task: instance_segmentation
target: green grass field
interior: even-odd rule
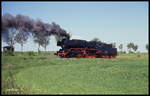
[[[124,54],[117,56],[117,58],[110,59],[96,58],[68,58],[70,59],[63,58],[63,59],[53,55],[53,53],[43,53],[39,54],[35,52],[33,57],[28,53],[15,53],[15,56],[5,56],[4,53],[1,53],[2,57],[2,94],[148,94],[148,63],[148,54]]]

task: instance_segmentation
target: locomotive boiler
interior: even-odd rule
[[[73,58],[71,57],[80,58],[115,58],[117,55],[117,48],[113,48],[112,44],[108,44],[100,42],[93,41],[89,41],[76,39],[68,40],[70,39],[64,39],[61,41],[57,42],[57,46],[60,46],[61,48],[58,52],[57,50],[57,54],[56,52],[55,55],[66,58]]]

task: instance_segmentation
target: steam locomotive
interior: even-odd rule
[[[59,46],[62,48],[58,51],[56,51],[58,52],[54,54],[63,58],[74,58],[72,57],[79,58],[115,58],[117,55],[117,48],[113,48],[112,44],[108,44],[100,42],[93,41],[89,41],[76,39],[68,40],[70,39],[64,39],[61,41],[57,42],[57,46]]]

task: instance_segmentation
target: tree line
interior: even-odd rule
[[[34,43],[38,44],[38,52],[40,52],[40,47],[43,47],[45,50],[46,52],[46,49],[50,42],[50,36],[35,36],[35,34],[32,34],[28,33],[18,30],[17,30],[14,28],[10,28],[9,31],[10,31],[7,39],[3,41],[8,45],[11,46],[15,47],[13,46],[17,43],[20,44],[22,53],[23,51],[23,47],[25,43],[26,45],[28,38],[32,36],[33,38]],[[61,41],[60,37],[56,36],[55,34],[54,36],[58,42],[60,39]]]
[[[17,29],[11,28],[8,30],[12,32],[9,32],[9,36],[8,34],[9,37],[5,40],[3,41],[5,42],[10,46],[14,46],[16,43],[20,44],[22,52],[23,52],[23,47],[24,45],[27,41],[29,37],[29,36],[33,36],[33,40],[35,44],[36,42],[38,45],[38,52],[40,52],[40,47],[43,47],[45,50],[46,52],[46,49],[50,42],[50,36],[35,36],[35,34],[30,34],[26,32],[15,30]],[[127,47],[129,53],[136,53],[137,49],[138,49],[138,45],[131,42],[129,43],[128,43],[126,47]],[[118,47],[120,51],[120,53],[125,53],[127,52],[123,51],[123,44],[120,44]],[[97,38],[94,38],[90,41],[103,42]],[[60,37],[59,37],[55,35],[54,34],[56,41],[60,41],[61,40]],[[145,47],[148,52],[149,47],[148,43],[147,45],[146,43]],[[111,43],[114,48],[116,47],[116,43],[114,42],[112,43]]]
[[[129,43],[128,43],[126,47],[127,47],[128,51],[128,53],[136,53],[136,52],[138,49],[138,45],[131,42]],[[120,44],[118,47],[120,51],[120,53],[125,53],[127,52],[123,51],[123,44]],[[103,42],[97,38],[94,38],[90,41]],[[147,45],[146,43],[145,47],[148,52],[149,47],[148,43]],[[114,42],[112,43],[111,43],[114,48],[116,47],[116,43]]]

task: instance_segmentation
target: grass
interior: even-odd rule
[[[87,59],[89,58],[60,58],[56,56],[51,53],[40,53],[42,54],[35,53],[32,55],[28,53],[15,53],[15,56],[6,56],[2,54],[2,90],[3,94],[148,94],[148,54],[122,54],[113,59],[95,58]],[[12,88],[18,91],[12,90],[7,90]]]

